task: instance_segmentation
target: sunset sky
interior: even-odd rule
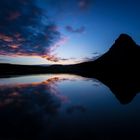
[[[140,0],[73,0],[1,0],[0,4],[0,63],[32,64],[69,64],[94,59],[107,51],[111,46],[117,37],[122,33],[126,33],[133,37],[136,43],[140,44],[140,30],[139,32],[140,24]]]

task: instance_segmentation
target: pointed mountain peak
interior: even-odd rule
[[[125,49],[135,48],[137,45],[135,42],[129,35],[125,34],[121,34],[110,49],[110,51],[116,50],[115,51],[117,50],[115,49],[119,50],[122,49],[120,50]]]
[[[109,50],[108,52],[107,52],[99,58],[96,61],[97,64],[102,64],[103,66],[107,64],[109,66],[117,67],[119,64],[122,68],[122,66],[134,66],[135,63],[136,65],[140,63],[140,48],[129,35],[125,34],[121,34],[118,39],[117,39],[113,45]]]
[[[122,43],[123,42],[136,43],[134,41],[129,35],[125,34],[121,34],[117,40],[116,39],[116,44],[118,42]]]

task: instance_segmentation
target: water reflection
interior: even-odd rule
[[[0,85],[0,131],[0,138],[5,139],[46,139],[47,135],[47,132],[51,123],[51,122],[57,114],[60,107],[63,102],[67,102],[67,97],[63,95],[61,95],[57,87],[57,83],[65,80],[74,81],[77,79],[77,77],[76,77],[72,75],[71,76],[67,75],[40,75],[36,76],[30,76],[11,78],[1,78]],[[74,107],[70,109],[68,109],[70,113]],[[80,109],[78,106],[74,108],[77,109],[75,108]],[[78,79],[83,79],[79,76]]]
[[[129,131],[129,137],[133,138],[137,136],[140,125],[140,115],[139,110],[140,102],[140,96],[137,96],[132,103],[124,106],[120,104],[111,91],[112,87],[108,87],[104,85],[96,79],[84,78],[79,76],[73,75],[53,75],[44,75],[28,76],[9,78],[1,78],[0,83],[0,139],[5,140],[23,140],[27,139],[42,140],[65,139],[86,139],[92,137],[92,139],[119,139],[124,137],[127,138]]]
[[[19,83],[13,82],[10,85],[10,81],[5,81],[5,86],[4,83],[1,83],[0,88],[0,125],[1,123],[0,130],[0,135],[3,139],[3,137],[15,139],[24,139],[31,138],[38,139],[39,135],[42,133],[44,125],[49,125],[50,122],[52,118],[56,115],[61,103],[60,99],[52,94],[50,94],[51,91],[55,91],[55,89],[52,85],[59,79],[55,78],[54,79],[50,79],[47,81],[40,82],[36,82],[25,84],[25,81],[18,84]],[[21,78],[18,79],[22,80],[22,78],[20,79]]]

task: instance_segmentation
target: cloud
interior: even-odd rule
[[[37,5],[36,0],[1,0],[0,5],[0,10],[1,8],[0,15],[0,55],[6,55],[10,56],[11,55],[25,55],[29,56],[34,55],[41,56],[48,55],[47,51],[49,47],[50,47],[60,38],[60,34],[57,27],[54,23],[49,20],[48,15]]]
[[[101,54],[98,52],[94,52],[92,53],[95,57],[95,55],[99,56]]]
[[[68,32],[75,33],[83,33],[85,31],[85,27],[83,26],[79,28],[75,29],[71,26],[67,26],[65,27]]]
[[[92,0],[78,0],[78,7],[82,10],[87,10],[90,6],[92,2]]]
[[[59,47],[63,45],[68,42],[68,39],[70,38],[66,37],[61,37],[58,41],[51,46],[52,47],[47,48],[47,53],[46,54],[48,55],[44,55],[43,58],[47,59],[47,60],[55,62],[58,62],[62,59],[56,55],[58,54],[54,54],[55,50]]]
[[[47,50],[48,53],[54,52],[57,48],[63,45],[68,42],[69,38],[64,36],[65,37],[62,37],[55,43],[49,48]]]
[[[93,54],[93,56],[91,57],[86,57],[82,59],[82,62],[91,61],[93,61],[99,58],[102,54],[98,53],[100,52],[95,52],[91,54]]]

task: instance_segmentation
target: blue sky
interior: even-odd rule
[[[10,11],[7,4],[2,0],[1,3],[4,3],[5,8],[2,8],[3,12],[0,13],[0,41],[1,45],[0,52],[0,62],[14,63],[27,64],[50,64],[59,63],[64,64],[75,63],[89,59],[91,59],[106,52],[121,33],[126,33],[133,37],[136,43],[140,44],[140,35],[139,30],[140,20],[140,1],[138,0],[97,0],[47,0],[14,0],[17,5],[15,4],[19,8],[23,6],[23,10],[17,9],[15,12],[14,5],[12,5]],[[12,36],[18,32],[21,38],[17,40]],[[7,42],[6,37],[11,37],[12,42]],[[28,9],[33,9],[33,15],[29,13],[25,13],[25,11],[32,12]],[[3,18],[7,25],[8,26],[3,26]],[[33,18],[34,23],[30,21],[31,15]],[[21,42],[17,41],[23,38],[25,40]],[[15,24],[17,29],[13,29]],[[25,19],[27,23],[24,25]],[[12,22],[13,27],[10,26]],[[38,13],[34,12],[38,10]]]

